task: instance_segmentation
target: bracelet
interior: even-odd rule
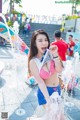
[[[54,57],[53,55],[53,59],[55,59],[59,57],[60,56],[56,56]]]
[[[57,58],[53,58],[53,59],[55,62],[60,61],[59,57],[55,57]]]

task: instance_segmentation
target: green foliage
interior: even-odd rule
[[[18,6],[22,8],[22,5],[21,4]]]
[[[15,3],[19,4],[23,1],[21,0],[10,0],[12,3],[14,2]],[[3,4],[8,1],[10,1],[8,0],[3,0]]]
[[[20,4],[22,0],[14,0],[14,2]]]
[[[80,18],[80,16],[74,15],[70,16],[66,16],[65,20],[68,20]]]
[[[24,29],[25,22],[24,24],[24,22],[20,24],[19,29],[22,30]]]
[[[77,8],[78,5],[80,5],[80,0],[69,0],[69,1],[72,5],[72,14],[76,14],[77,12],[76,8]]]
[[[22,0],[11,0],[9,1],[10,7],[10,12],[9,10],[10,15],[12,13],[14,13],[14,9],[15,9],[14,6],[15,3],[19,5],[19,7],[23,7],[22,6],[21,4]],[[4,0],[4,3],[8,1],[9,0]],[[15,14],[17,14],[16,12]],[[15,10],[15,11],[16,11],[17,10]]]
[[[65,28],[64,29],[63,27],[59,29],[61,30],[59,31],[64,32]]]
[[[80,5],[80,0],[68,0],[73,4]]]
[[[7,23],[9,27],[12,27],[13,25],[13,23],[10,19]]]
[[[15,10],[14,11],[13,9],[12,14],[19,14],[21,13]]]

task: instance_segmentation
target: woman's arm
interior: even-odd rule
[[[55,63],[55,70],[59,73],[61,73],[64,67],[62,62],[59,57],[59,55],[57,58],[53,58],[53,59]]]
[[[42,80],[39,74],[39,71],[35,62],[33,61],[35,60],[31,60],[30,63],[30,69],[32,74],[35,78],[41,91],[43,94],[47,102],[48,102],[50,98],[49,97],[49,96],[46,85],[43,79]]]
[[[49,47],[51,55],[53,60],[54,60],[55,64],[55,68],[58,73],[62,72],[63,66],[62,60],[61,62],[59,55],[58,54],[58,47],[55,45],[51,46],[50,45],[50,49]]]

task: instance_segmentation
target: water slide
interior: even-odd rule
[[[2,22],[0,22],[0,36],[6,40],[6,41],[10,43],[12,47],[13,47],[17,50],[21,50],[21,51],[26,53],[27,54],[28,54],[29,48],[26,44],[19,36],[20,35],[15,35],[17,34],[13,31],[15,30],[11,30],[13,29],[9,27],[7,28],[6,24]],[[9,34],[10,34],[10,35],[9,36]]]
[[[24,41],[20,38],[18,34],[18,30],[17,27],[18,27],[15,21],[15,26],[13,24],[13,28],[12,28],[11,28],[7,25],[6,20],[3,14],[0,13],[0,16],[3,18],[4,22],[5,23],[1,22],[0,23],[0,37],[4,38],[5,40],[11,44],[12,49],[16,49],[15,50],[23,52],[27,55],[28,55],[29,49],[29,48]],[[28,76],[27,80],[26,81],[27,84],[30,85],[36,85],[37,84],[34,77],[32,76]],[[14,28],[15,27],[15,30]]]

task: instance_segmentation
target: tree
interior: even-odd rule
[[[76,14],[76,8],[79,4],[80,6],[80,0],[69,0],[70,2],[71,4],[72,2],[72,14]]]
[[[20,3],[23,1],[21,0],[10,0],[10,4],[9,2],[10,6],[10,12],[9,10],[10,14],[10,18],[11,18],[11,14],[13,10],[14,12],[14,3],[18,4],[21,8],[22,7]],[[4,3],[8,1],[9,0],[4,0]]]

